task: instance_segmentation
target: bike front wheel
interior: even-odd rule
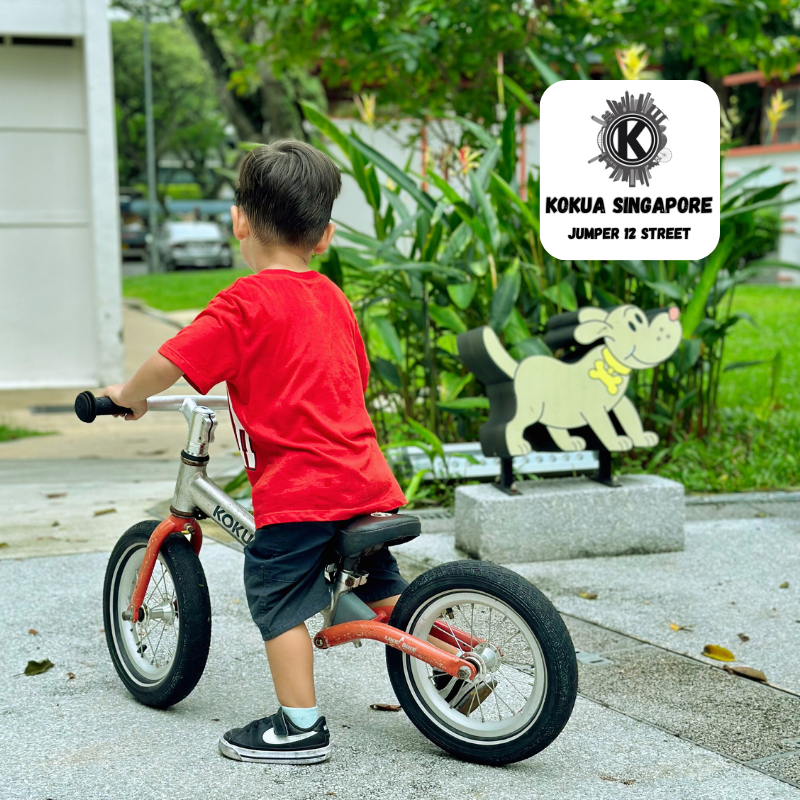
[[[400,704],[413,724],[431,741],[461,759],[489,765],[499,765],[524,760],[545,748],[558,736],[570,717],[577,693],[577,664],[573,644],[561,617],[547,598],[528,581],[507,569],[487,562],[466,561],[443,564],[418,577],[403,593],[394,610],[389,624],[425,641],[436,627],[458,643],[465,657],[479,669],[473,682],[455,680],[400,650],[387,648],[386,658],[390,679]]]
[[[162,544],[145,597],[139,622],[132,621],[128,608],[150,536],[158,525],[157,521],[144,521],[133,526],[120,538],[111,554],[106,572],[103,595],[103,607],[106,641],[116,671],[129,692],[143,704],[158,708],[166,708],[182,700],[194,689],[204,670],[210,646],[211,626],[210,598],[202,565],[183,534],[170,534]]]

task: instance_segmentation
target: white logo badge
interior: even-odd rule
[[[560,259],[611,259],[678,260],[703,258],[713,251],[719,240],[720,193],[719,176],[719,102],[716,93],[703,82],[686,80],[598,81],[564,80],[551,85],[542,96],[540,132],[540,215],[542,244],[549,254]]]

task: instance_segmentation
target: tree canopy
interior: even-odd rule
[[[491,119],[496,97],[497,53],[504,53],[504,71],[528,92],[541,92],[546,84],[526,53],[526,47],[569,77],[580,77],[599,67],[607,78],[621,78],[614,51],[639,42],[652,51],[651,63],[661,66],[664,77],[704,79],[719,89],[719,79],[727,73],[757,68],[787,74],[796,66],[799,48],[800,0],[651,0],[637,3],[624,0],[596,0],[561,2],[554,0],[520,0],[510,3],[482,0],[218,0],[182,0],[183,13],[198,15],[211,30],[236,44],[230,53],[231,83],[244,89],[260,79],[260,65],[267,61],[278,76],[291,68],[319,76],[329,90],[352,94],[368,88],[379,92],[380,107],[404,116],[438,115],[449,109],[474,119]]]
[[[217,150],[223,160],[226,139],[225,128],[227,121],[219,108],[211,72],[183,23],[179,20],[152,23],[150,27],[153,78],[153,92],[157,158],[161,159],[168,153],[192,174],[206,196],[213,196],[221,178],[206,166],[209,154]],[[119,176],[121,185],[132,185],[146,173],[145,125],[142,46],[142,23],[135,19],[112,23],[115,82]]]

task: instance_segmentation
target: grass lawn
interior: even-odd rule
[[[43,435],[51,435],[52,432],[35,431],[28,429],[10,426],[4,424],[0,424],[0,442],[4,442],[27,437]]]
[[[778,351],[782,352],[783,365],[779,386],[780,404],[786,408],[800,410],[800,288],[753,285],[737,287],[732,310],[749,314],[755,322],[755,327],[743,319],[734,326],[726,340],[724,359],[724,365],[745,361],[771,360]],[[771,363],[748,368],[733,370],[723,374],[719,395],[719,407],[755,408],[769,398],[772,374]]]
[[[241,277],[253,273],[247,268],[242,269],[185,270],[159,274],[152,274],[123,278],[123,296],[140,299],[150,307],[166,311],[173,311],[204,308],[215,295]]]
[[[800,357],[796,345],[800,338],[800,289],[765,285],[747,285],[736,288],[733,311],[749,314],[755,324],[742,320],[733,327],[725,342],[724,365],[748,361],[770,361],[781,351],[783,363],[778,386],[778,401],[776,410],[769,411],[772,371],[772,363],[723,372],[719,394],[718,429],[701,440],[693,437],[670,447],[669,456],[649,469],[663,477],[680,481],[691,492],[711,493],[797,489],[800,485]],[[634,455],[627,471],[636,472],[642,463]]]

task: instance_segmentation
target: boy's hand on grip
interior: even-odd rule
[[[140,419],[147,411],[147,403],[146,399],[141,401],[133,402],[123,395],[127,384],[116,384],[107,387],[98,393],[97,397],[108,397],[116,404],[123,407],[131,409],[132,413],[126,415],[116,414],[112,415],[116,417],[124,416],[125,420],[130,421]]]

